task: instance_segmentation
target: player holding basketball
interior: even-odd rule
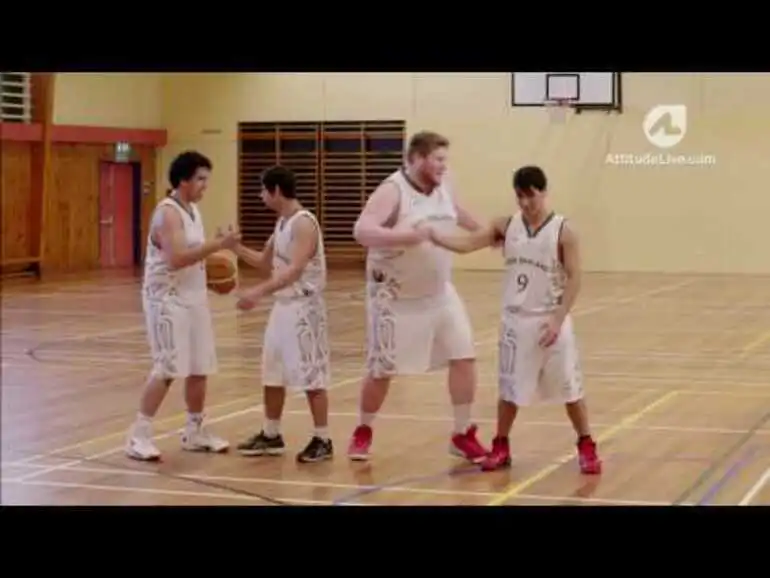
[[[589,427],[576,341],[570,312],[580,289],[581,273],[578,238],[574,229],[565,219],[548,209],[546,176],[538,166],[524,166],[514,173],[513,184],[520,211],[513,216],[496,218],[488,227],[461,236],[449,234],[435,228],[429,229],[432,238],[437,245],[458,253],[468,253],[502,242],[506,267],[499,350],[499,395],[497,429],[490,454],[482,463],[482,469],[493,470],[511,465],[509,435],[519,407],[546,400],[563,402],[578,437],[577,448],[580,467],[584,474],[597,474],[601,472],[601,464]]]
[[[297,461],[304,463],[332,459],[333,445],[328,433],[328,402],[327,389],[330,377],[330,355],[328,339],[327,312],[323,293],[326,283],[326,263],[322,232],[315,216],[303,207],[296,197],[296,182],[294,174],[286,168],[277,166],[266,171],[262,177],[262,201],[279,216],[274,230],[262,253],[239,246],[235,252],[253,267],[273,266],[269,280],[242,292],[238,305],[239,309],[250,310],[259,301],[271,295],[275,297],[263,338],[262,375],[265,420],[261,431],[237,446],[239,452],[246,456],[283,455],[285,446],[280,427],[287,387],[302,389],[307,397],[315,429],[309,443],[297,456]]]
[[[218,234],[216,240],[206,241],[203,223],[197,205],[206,189],[212,167],[210,160],[199,152],[189,151],[181,154],[171,163],[168,176],[173,190],[158,204],[151,220],[145,260],[142,296],[153,361],[153,368],[141,396],[138,417],[130,429],[126,446],[128,456],[140,460],[157,460],[162,454],[153,442],[151,423],[174,379],[184,379],[187,418],[182,437],[182,446],[184,450],[222,452],[228,449],[228,442],[207,432],[202,425],[208,376],[217,370],[217,360],[212,322],[208,301],[205,258],[220,250],[234,248],[241,236],[231,230],[226,235]]]
[[[387,394],[392,378],[398,375],[421,374],[435,369],[448,367],[448,387],[454,412],[454,431],[450,441],[450,451],[474,463],[482,460],[487,453],[476,437],[477,427],[471,423],[471,411],[477,385],[474,337],[465,307],[451,281],[452,254],[428,241],[428,231],[416,228],[417,223],[426,220],[438,227],[477,229],[481,226],[459,205],[445,179],[449,141],[441,135],[431,132],[421,132],[412,137],[408,146],[406,166],[388,177],[372,194],[357,221],[354,231],[355,239],[368,249],[366,273],[368,343],[367,374],[363,382],[360,401],[360,424],[355,428],[349,447],[349,458],[356,460],[367,460],[373,438],[372,423]]]

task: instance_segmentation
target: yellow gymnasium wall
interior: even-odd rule
[[[162,115],[163,110],[162,73],[57,73],[56,78],[53,117],[53,123],[62,125],[91,126],[144,129],[161,129],[165,127]],[[167,185],[166,168],[162,160],[162,155],[158,153],[153,180],[158,198],[165,194]]]
[[[54,123],[66,125],[97,126],[127,128],[160,129],[164,127],[162,115],[162,74],[136,73],[59,73],[56,78],[54,110]]]
[[[237,121],[406,119],[410,132],[425,128],[444,132],[453,140],[452,163],[464,202],[482,219],[514,210],[510,182],[513,168],[525,163],[540,163],[550,176],[553,204],[572,218],[583,235],[586,269],[608,271],[770,273],[763,228],[770,213],[770,196],[763,185],[770,180],[770,113],[770,74],[624,74],[624,114],[585,113],[562,126],[551,124],[543,110],[510,107],[510,77],[506,74],[197,74],[163,76],[163,118],[171,142],[164,153],[164,162],[181,149],[194,146],[210,154],[216,164],[215,178],[204,207],[209,224],[236,222],[237,161],[236,128]],[[607,153],[657,153],[640,130],[645,113],[656,104],[686,104],[689,110],[688,133],[671,154],[708,156],[712,164],[687,166],[622,166],[607,164]],[[459,267],[496,268],[501,265],[497,254],[489,251],[458,260]]]
[[[174,154],[186,148],[198,148],[215,161],[214,180],[202,207],[209,226],[237,222],[237,125],[238,121],[405,119],[410,132],[426,128],[446,133],[452,139],[453,168],[464,202],[483,219],[515,210],[510,184],[512,169],[524,163],[540,163],[550,176],[553,205],[570,216],[583,235],[585,265],[588,270],[733,273],[770,273],[762,228],[770,211],[770,198],[763,185],[770,180],[770,116],[766,109],[770,96],[770,74],[624,74],[624,114],[583,113],[562,125],[552,124],[543,110],[511,108],[509,74],[199,74],[111,75],[108,83],[87,75],[60,75],[57,86],[57,122],[72,124],[112,124],[124,126],[163,126],[169,131],[169,143],[161,155],[159,178]],[[657,104],[686,104],[689,113],[687,135],[670,153],[710,159],[707,164],[687,166],[626,166],[607,164],[608,154],[639,154],[660,152],[647,142],[641,128],[645,113]],[[499,268],[499,255],[489,251],[457,260],[460,268]],[[166,178],[159,179],[159,191]]]

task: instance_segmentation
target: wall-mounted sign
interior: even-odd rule
[[[130,162],[131,158],[132,148],[130,143],[126,142],[116,142],[115,145],[115,153],[114,151],[115,162],[121,163],[125,163]]]

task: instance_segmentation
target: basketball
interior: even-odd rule
[[[228,294],[234,290],[237,285],[237,267],[235,259],[226,251],[220,251],[209,256],[205,261],[208,288],[218,294]]]

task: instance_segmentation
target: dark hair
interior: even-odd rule
[[[294,174],[289,168],[277,165],[266,170],[262,175],[262,184],[272,196],[275,194],[278,188],[283,197],[290,199],[296,198],[296,179]]]
[[[543,170],[537,166],[523,166],[515,171],[513,178],[513,186],[515,190],[530,191],[535,188],[540,191],[546,190],[547,186],[547,179]]]
[[[437,149],[442,148],[449,147],[450,143],[448,138],[435,132],[429,131],[422,131],[413,135],[409,142],[407,152],[407,158],[410,159],[416,154],[422,157],[426,157]]]
[[[169,168],[168,176],[172,189],[177,189],[182,182],[191,180],[195,175],[198,169],[202,169],[212,170],[213,166],[209,158],[202,154],[196,151],[185,151],[177,156],[172,162]]]

